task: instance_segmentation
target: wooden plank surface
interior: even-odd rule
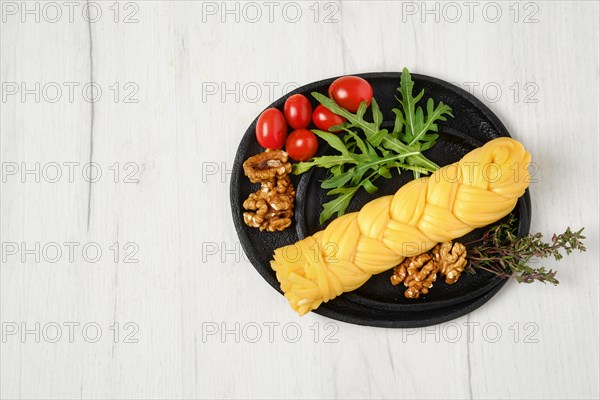
[[[1,1],[1,143],[2,179],[1,208],[1,398],[507,398],[599,398],[598,152],[599,146],[599,7],[597,1],[561,2],[358,2],[226,2],[157,1],[62,3]],[[297,318],[245,259],[231,220],[228,192],[232,163],[241,135],[262,108],[299,85],[332,76],[371,71],[397,71],[406,66],[413,72],[437,76],[470,90],[490,107],[533,154],[538,181],[532,185],[533,230],[549,234],[568,226],[586,226],[588,253],[572,255],[559,264],[559,287],[510,283],[487,305],[453,322],[419,330],[392,330],[347,325],[315,315]]]

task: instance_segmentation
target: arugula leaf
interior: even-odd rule
[[[401,98],[396,97],[399,103],[401,108],[393,108],[392,111],[396,116],[393,138],[406,144],[409,147],[416,147],[422,152],[434,146],[438,137],[436,134],[427,134],[428,131],[438,132],[437,121],[446,121],[446,116],[453,117],[451,108],[442,102],[435,106],[433,99],[429,98],[426,104],[426,114],[424,113],[423,108],[417,105],[424,95],[424,89],[414,98],[413,93],[414,83],[407,68],[404,68],[401,77],[400,87],[398,88]],[[440,168],[433,163],[420,159],[417,157],[407,159],[409,165],[425,167],[429,169],[434,168]],[[389,141],[383,145],[390,149],[399,147],[398,143]],[[421,172],[414,170],[413,174],[416,179],[420,177]],[[402,126],[406,127],[404,133],[400,133]]]
[[[378,188],[372,183],[370,179],[365,179],[362,183],[361,187],[362,186],[369,194],[375,194],[378,190]]]
[[[424,94],[424,89],[414,98],[412,95],[414,84],[407,68],[404,68],[401,77],[400,87],[396,90],[401,93],[402,99],[397,98],[403,109],[406,122],[406,133],[408,137],[414,137],[415,133],[415,104],[421,99]]]
[[[293,166],[292,173],[298,175],[308,171],[313,167],[316,166],[324,168],[332,168],[340,166],[346,163],[358,163],[355,159],[351,157],[341,156],[338,155],[334,156],[325,155],[320,157],[314,158],[310,161],[298,163]]]
[[[441,102],[438,105],[434,110],[434,100],[430,98],[427,103],[427,117],[423,120],[423,113],[421,107],[417,108],[415,116],[415,125],[413,128],[415,132],[414,136],[408,145],[412,145],[422,140],[427,141],[426,134],[427,131],[432,131],[437,132],[437,124],[435,124],[435,120],[446,121],[444,114],[452,116],[450,107]]]
[[[393,107],[392,111],[395,115],[395,119],[394,126],[392,133],[392,136],[397,139],[398,139],[401,133],[404,126],[404,117],[402,113],[399,109]]]
[[[311,130],[315,135],[323,139],[333,148],[339,151],[343,155],[348,157],[352,157],[347,147],[337,135],[327,132],[319,130]]]
[[[373,173],[358,184],[350,187],[340,187],[329,191],[326,195],[339,195],[335,199],[323,204],[323,210],[320,216],[320,224],[322,224],[331,218],[335,213],[339,217],[344,214],[356,192],[362,187],[369,193],[372,194],[376,193],[378,189],[372,182],[372,180],[376,179],[376,173]]]
[[[373,98],[371,103],[371,107],[373,116],[373,124],[374,122],[376,128],[379,129],[383,120],[383,115],[379,108],[377,101]],[[362,105],[364,102],[360,104]]]
[[[360,149],[362,154],[367,156],[374,157],[376,156],[372,147],[371,146],[367,146],[363,140],[354,132],[348,129],[346,129],[348,135],[345,137],[354,139],[358,148]]]
[[[451,108],[440,101],[436,108],[433,99],[429,98],[426,107],[427,113],[425,117],[422,107],[415,107],[418,102],[424,95],[424,89],[415,97],[412,95],[414,84],[407,68],[404,68],[401,77],[401,83],[398,90],[401,94],[402,98],[398,100],[402,108],[402,111],[396,108],[392,110],[397,116],[402,113],[406,126],[406,131],[403,137],[404,142],[411,146],[421,141],[433,141],[424,135],[429,131],[438,132],[436,121],[446,121],[446,115],[453,117]]]
[[[349,127],[360,128],[366,134],[367,141],[371,142],[371,138],[379,132],[379,126],[377,126],[375,122],[367,122],[363,117],[366,110],[366,103],[364,107],[360,106],[356,114],[350,112],[340,106],[332,99],[318,92],[312,92],[312,96],[320,102],[325,107],[336,114],[344,117],[348,122]],[[374,107],[372,102],[371,108],[375,107],[380,113],[376,101]]]
[[[347,183],[351,181],[354,175],[354,171],[350,170],[346,172],[338,175],[333,176],[330,178],[322,182],[321,187],[324,189],[334,189],[340,187],[344,187]]]
[[[349,205],[351,200],[360,187],[361,186],[356,186],[348,188],[343,187],[332,190],[327,193],[328,195],[339,194],[339,196],[333,200],[323,204],[323,210],[320,215],[320,223],[321,225],[328,220],[335,214],[339,217],[344,214],[346,210]]]

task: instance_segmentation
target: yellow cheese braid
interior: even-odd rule
[[[435,244],[460,237],[476,228],[488,225],[502,218],[512,211],[519,197],[523,195],[530,179],[527,167],[530,162],[530,155],[519,142],[509,138],[498,138],[468,153],[459,162],[443,167],[429,177],[417,179],[403,186],[393,195],[381,197],[368,203],[358,212],[350,213],[336,219],[325,229],[294,244],[276,249],[271,266],[291,307],[301,316],[345,292],[355,290],[366,282],[371,276],[396,266],[406,257],[420,254],[432,248]]]

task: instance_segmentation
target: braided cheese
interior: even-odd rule
[[[495,139],[465,155],[459,162],[443,167],[430,176],[414,180],[403,186],[393,195],[381,197],[368,203],[358,212],[350,213],[336,219],[325,229],[294,244],[277,249],[271,262],[271,266],[291,307],[301,315],[317,308],[320,304],[361,286],[373,275],[387,270],[397,265],[406,257],[418,255],[432,248],[435,244],[460,237],[478,227],[483,227],[499,220],[511,212],[529,184],[530,177],[527,169],[531,156],[518,141],[505,137]]]

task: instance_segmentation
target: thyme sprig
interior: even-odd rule
[[[575,232],[568,226],[563,234],[554,234],[549,242],[544,242],[542,233],[529,234],[525,236],[517,236],[516,231],[516,217],[511,213],[508,220],[490,229],[478,240],[464,244],[468,246],[472,245],[467,257],[468,261],[467,271],[472,273],[476,269],[482,269],[504,278],[514,277],[519,283],[548,282],[556,285],[560,283],[556,278],[556,271],[552,269],[547,270],[544,266],[532,267],[527,264],[538,262],[542,259],[553,257],[557,262],[563,258],[563,251],[567,256],[575,250],[582,252],[587,251],[582,239],[586,239],[582,234],[584,227]]]

